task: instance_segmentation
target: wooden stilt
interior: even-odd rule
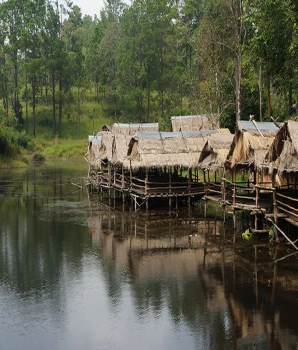
[[[109,161],[108,166],[108,186],[109,194],[109,198],[111,198],[111,165]]]
[[[236,214],[234,209],[233,211],[233,227],[234,231],[233,242],[235,245],[236,241]]]

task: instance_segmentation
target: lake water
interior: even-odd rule
[[[117,349],[122,350],[149,349],[298,349],[298,256],[294,255],[274,263],[292,252],[286,247],[271,247],[265,240],[243,241],[239,232],[233,246],[233,230],[229,224],[213,218],[204,219],[194,211],[180,210],[178,214],[163,209],[136,212],[122,205],[121,201],[95,195],[89,197],[86,189],[80,190],[78,186],[87,172],[87,163],[70,164],[57,162],[20,170],[1,170],[0,178],[0,349],[73,349]]]

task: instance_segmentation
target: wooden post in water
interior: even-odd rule
[[[234,208],[233,210],[233,227],[234,231],[233,242],[235,245],[236,241],[236,213]]]
[[[149,183],[148,178],[148,169],[146,166],[146,170],[145,185],[145,196],[147,196],[148,192],[148,186],[149,188],[148,181]],[[146,201],[146,213],[148,210],[149,206],[148,199]]]
[[[236,168],[234,165],[233,173],[233,177],[232,175],[233,181],[233,205],[237,204],[236,203]]]
[[[171,200],[172,186],[171,188],[172,184],[172,180],[171,182],[172,179],[171,172],[169,172],[169,199],[168,197],[169,205],[169,212],[171,212]]]
[[[111,164],[112,163],[108,162],[108,182],[109,194],[109,198],[111,198]]]
[[[190,195],[191,191],[191,186],[192,172],[192,168],[189,168],[188,171],[188,194],[189,192],[188,201],[188,207],[190,208],[191,199]]]
[[[226,218],[226,182],[225,178],[223,178],[222,187],[222,194],[223,210],[224,217],[223,220],[225,224]]]

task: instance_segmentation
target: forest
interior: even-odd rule
[[[9,143],[14,142],[24,146],[30,138],[34,139],[42,134],[50,138],[65,137],[71,121],[74,121],[76,130],[75,137],[86,137],[81,125],[99,121],[118,122],[159,122],[161,130],[169,130],[171,116],[206,114],[216,123],[233,131],[236,121],[254,115],[255,120],[268,121],[271,117],[279,121],[285,120],[292,113],[298,97],[298,0],[134,0],[129,4],[120,0],[105,0],[103,11],[93,16],[84,16],[74,0],[3,0],[0,5],[0,94],[2,102],[0,108],[0,153],[5,153]]]

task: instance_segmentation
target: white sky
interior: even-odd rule
[[[90,15],[92,18],[96,14],[99,19],[100,11],[101,10],[102,10],[104,6],[104,0],[72,0],[73,4],[79,6],[81,9],[82,15]],[[123,0],[124,3],[129,4],[130,4],[130,0]],[[63,2],[62,0],[58,0],[59,3]]]
[[[104,6],[104,0],[72,0],[73,4],[79,6],[81,9],[83,17],[85,15],[89,15],[93,17],[96,13],[97,17],[99,17],[100,11]]]

